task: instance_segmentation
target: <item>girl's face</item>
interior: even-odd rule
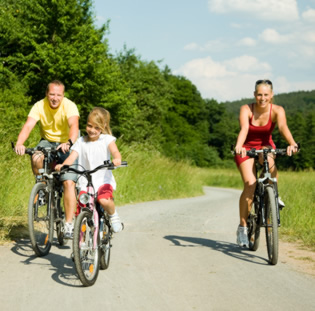
[[[88,135],[89,141],[94,141],[98,140],[99,137],[101,133],[101,129],[94,123],[88,120],[86,127],[86,130]]]
[[[270,104],[272,100],[273,96],[273,92],[270,86],[266,84],[260,84],[256,87],[256,91],[254,93],[254,97],[255,95],[256,102],[259,107],[264,108]]]

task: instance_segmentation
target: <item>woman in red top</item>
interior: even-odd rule
[[[285,112],[283,107],[272,104],[273,96],[273,88],[271,80],[258,80],[255,85],[255,89],[254,94],[256,102],[249,105],[243,105],[240,110],[240,130],[235,149],[236,154],[235,161],[241,174],[244,185],[243,191],[240,197],[239,205],[240,215],[240,223],[237,232],[237,243],[243,247],[248,247],[247,224],[248,215],[251,208],[256,183],[254,159],[246,156],[246,151],[252,148],[261,149],[265,147],[276,147],[272,139],[272,132],[276,124],[277,124],[280,133],[288,143],[287,153],[290,157],[293,152],[297,152],[297,146],[287,125]],[[269,157],[270,170],[272,177],[277,177],[277,172],[273,157]]]

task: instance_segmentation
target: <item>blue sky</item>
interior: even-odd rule
[[[110,49],[113,54],[121,50],[125,44],[128,49],[135,49],[136,53],[143,61],[162,61],[160,67],[168,66],[174,74],[184,76],[194,83],[204,98],[213,98],[220,102],[252,97],[255,80],[268,78],[273,81],[275,94],[295,91],[315,89],[315,0],[124,0],[94,0],[94,7],[98,27],[110,19],[108,39]]]

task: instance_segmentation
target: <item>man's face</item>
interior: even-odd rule
[[[62,85],[50,84],[49,87],[49,89],[46,95],[49,101],[50,107],[53,109],[57,109],[61,103],[64,97],[64,86]]]

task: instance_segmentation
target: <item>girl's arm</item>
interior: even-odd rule
[[[236,154],[241,154],[242,158],[246,156],[246,150],[243,146],[247,136],[249,127],[249,116],[250,110],[248,106],[249,105],[243,105],[240,110],[240,114],[239,118],[240,124],[240,128],[241,128],[238,136],[236,144],[235,149]]]
[[[121,165],[121,155],[115,142],[114,141],[110,143],[108,147],[113,159],[112,162],[113,162],[115,166],[117,166]]]
[[[286,114],[285,116],[285,111],[282,106],[277,106],[276,114],[276,118],[278,127],[280,133],[285,139],[288,143],[289,145],[287,148],[287,153],[290,157],[292,154],[292,152],[295,153],[297,152],[297,145],[287,125]]]
[[[73,164],[77,158],[78,156],[78,152],[77,152],[73,150],[65,161],[61,164],[56,165],[55,169],[56,171],[60,171],[63,165],[69,165],[69,166]]]

